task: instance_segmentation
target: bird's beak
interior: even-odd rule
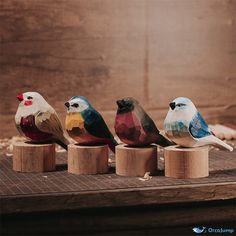
[[[65,105],[68,109],[70,107],[70,103],[68,102],[66,102]]]
[[[118,107],[121,108],[125,107],[124,106],[124,101],[122,100],[117,100],[116,102]]]
[[[20,102],[24,100],[23,96],[24,95],[20,94],[16,96],[18,97],[17,98]]]
[[[170,108],[173,110],[175,109],[176,105],[176,103],[174,102],[170,102],[172,103],[169,103]]]

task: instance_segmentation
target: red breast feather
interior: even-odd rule
[[[34,141],[44,141],[48,140],[52,138],[52,134],[46,133],[39,130],[35,124],[35,117],[33,115],[29,115],[31,116],[23,117],[21,119],[20,126],[22,131],[26,137]]]
[[[144,135],[144,131],[141,125],[139,120],[133,112],[126,112],[128,113],[124,113],[118,114],[116,115],[115,128],[116,133],[121,140],[123,142],[130,145],[142,145],[140,138],[143,133]]]

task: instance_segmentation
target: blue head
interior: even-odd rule
[[[70,113],[76,112],[81,113],[87,110],[88,109],[92,109],[92,106],[91,105],[85,97],[81,96],[73,96],[72,98],[65,103],[66,108],[67,106],[67,111],[68,113],[72,112]]]
[[[168,116],[181,118],[182,119],[187,120],[194,116],[196,114],[197,110],[195,106],[191,100],[187,98],[183,97],[179,97],[175,99],[169,104],[170,110],[169,108]]]

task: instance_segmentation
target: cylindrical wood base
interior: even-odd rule
[[[155,174],[157,170],[157,148],[155,145],[151,145],[147,147],[129,147],[125,145],[119,145],[117,146],[116,147],[116,173],[117,175],[128,176],[144,176],[146,172],[150,172],[151,175]]]
[[[51,171],[55,170],[56,165],[55,160],[55,144],[32,144],[24,142],[18,142],[13,145],[13,170],[21,172],[44,172]]]
[[[68,172],[70,173],[82,175],[80,174],[98,174],[107,173],[108,171],[108,158],[109,154],[108,147],[107,145],[95,146],[82,146],[74,144],[70,144],[68,147]]]
[[[184,148],[177,146],[169,146],[164,149],[165,171],[165,176],[169,177],[178,178],[194,178],[207,177],[209,174],[209,163],[208,156],[209,150],[208,146],[192,148]]]

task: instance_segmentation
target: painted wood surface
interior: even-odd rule
[[[92,0],[88,1],[76,0],[65,1],[43,0],[34,1],[28,0],[1,0],[0,5],[0,88],[1,96],[0,113],[1,117],[0,126],[1,136],[5,137],[16,134],[13,119],[17,106],[16,96],[19,92],[32,91],[36,90],[42,93],[55,108],[63,120],[65,112],[64,102],[73,95],[85,95],[102,114],[110,127],[113,127],[116,107],[115,100],[125,96],[131,96],[137,98],[162,129],[162,123],[167,111],[167,105],[173,98],[184,95],[192,99],[200,111],[210,122],[229,121],[235,121],[236,112],[235,93],[236,85],[235,81],[236,77],[236,5],[236,1],[198,0]]]

